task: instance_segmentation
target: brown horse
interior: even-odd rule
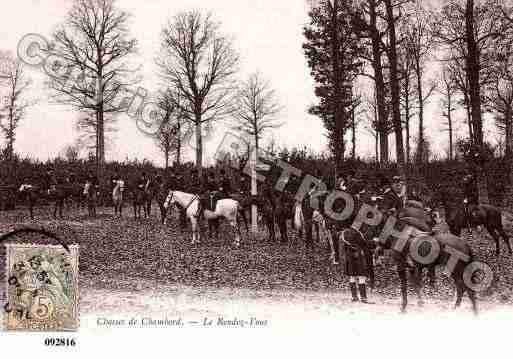
[[[422,264],[412,259],[410,255],[410,249],[412,245],[417,245],[416,241],[424,238],[425,234],[421,234],[415,229],[401,245],[398,244],[399,239],[394,236],[390,236],[384,240],[380,240],[376,241],[378,246],[392,251],[392,256],[397,265],[397,270],[401,285],[401,292],[402,298],[401,311],[405,313],[408,301],[407,296],[407,287],[408,281],[407,272],[410,268],[416,293],[421,301],[421,277],[422,269],[426,268],[433,273],[435,268],[440,265],[447,267],[451,257],[449,249],[465,255],[469,258],[469,264],[474,258],[470,246],[458,237],[449,233],[438,233],[429,237],[431,240],[436,242],[441,250],[438,256],[428,264]],[[466,263],[462,261],[458,261],[454,267],[450,274],[455,283],[457,292],[457,298],[455,304],[455,308],[461,304],[463,294],[467,292],[471,301],[473,312],[477,314],[476,296],[475,291],[467,286],[464,281],[464,274]],[[369,240],[379,237],[385,227],[395,222],[394,229],[401,232],[408,224],[400,219],[382,214],[380,223],[376,226],[369,226],[361,230],[362,236]],[[422,244],[418,251],[425,251],[426,249],[422,249]],[[389,218],[393,222],[388,222]]]
[[[73,183],[63,182],[65,183],[60,183],[50,186],[46,192],[48,197],[50,201],[54,203],[54,209],[53,214],[54,218],[57,218],[57,212],[59,213],[59,217],[63,219],[63,210],[66,202],[71,200],[77,196],[77,193],[80,193],[81,189],[77,183]]]
[[[84,189],[83,194],[85,198],[87,204],[88,212],[89,217],[96,217],[96,211],[97,201],[99,194],[98,188],[90,181],[87,181],[84,186]]]
[[[148,216],[146,196],[144,190],[136,186],[131,186],[129,189],[130,198],[132,202],[134,213],[134,218],[136,219],[141,218],[141,209],[143,209],[144,215],[146,219]]]
[[[487,204],[469,205],[467,212],[463,206],[464,205],[458,205],[444,200],[442,202],[445,213],[445,219],[449,227],[450,232],[456,236],[460,236],[463,229],[471,227],[474,228],[478,226],[483,225],[495,242],[496,246],[496,256],[499,256],[500,252],[500,241],[501,237],[506,244],[509,250],[510,254],[512,254],[512,247],[509,238],[505,232],[502,221],[502,211],[498,208]]]

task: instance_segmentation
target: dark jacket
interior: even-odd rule
[[[474,177],[471,177],[463,182],[463,189],[464,197],[468,200],[468,204],[471,205],[477,205],[478,203],[478,189],[477,182]]]
[[[402,200],[396,192],[391,188],[387,188],[384,193],[383,195],[383,199],[382,208],[385,210],[389,210],[394,209],[397,211],[399,211],[403,209],[403,202]]]
[[[228,197],[232,190],[231,187],[231,183],[229,179],[225,176],[223,176],[220,181],[219,184],[219,191],[224,195]]]

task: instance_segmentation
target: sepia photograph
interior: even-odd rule
[[[426,357],[507,355],[513,316],[513,0],[4,0],[0,21],[0,355],[88,356],[93,353],[132,357],[164,354],[191,357],[335,356]]]

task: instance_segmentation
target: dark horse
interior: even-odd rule
[[[57,184],[49,186],[46,192],[50,201],[54,203],[54,209],[53,214],[54,218],[57,218],[57,210],[59,213],[59,217],[63,219],[63,211],[65,203],[70,200],[77,197],[77,193],[81,193],[81,187],[76,183],[66,182],[62,182]]]
[[[447,200],[443,200],[442,203],[445,213],[445,219],[449,227],[450,232],[456,236],[460,236],[463,229],[465,228],[483,225],[489,233],[495,242],[496,246],[496,255],[499,256],[500,252],[500,241],[501,237],[506,244],[509,250],[510,254],[512,254],[512,249],[510,241],[504,229],[502,221],[502,211],[496,207],[486,204],[470,205],[467,212],[463,206],[448,202]]]
[[[141,218],[141,209],[143,209],[145,218],[149,217],[148,216],[146,196],[144,189],[140,188],[133,183],[128,189],[129,195],[132,202],[134,213],[134,218],[136,219]]]
[[[428,264],[422,264],[412,259],[410,255],[410,246],[419,244],[418,250],[425,253],[430,247],[426,248],[426,243],[430,246],[432,242],[415,242],[424,238],[414,230],[410,235],[400,241],[399,239],[391,235],[386,238],[375,241],[378,247],[380,247],[391,250],[393,258],[397,265],[397,270],[400,281],[402,298],[401,311],[405,313],[407,305],[407,285],[408,281],[407,272],[409,268],[412,269],[414,286],[420,301],[421,291],[421,278],[422,269],[426,268],[430,271],[434,271],[434,268],[439,265],[447,266],[451,256],[451,252],[455,251],[467,255],[470,263],[473,259],[473,254],[469,245],[455,235],[448,233],[441,233],[430,236],[430,240],[435,241],[440,248],[440,252],[436,258]],[[360,247],[365,248],[363,242],[371,241],[392,228],[400,232],[409,225],[401,219],[378,212],[374,208],[373,213],[381,217],[380,223],[375,226],[370,226],[363,224],[358,233],[353,230],[353,236],[357,237],[356,240],[361,242]],[[464,281],[463,276],[466,265],[465,261],[459,260],[454,267],[450,274],[455,282],[457,293],[455,308],[461,304],[463,294],[467,292],[471,301],[474,313],[477,314],[476,298],[475,291],[467,286]]]

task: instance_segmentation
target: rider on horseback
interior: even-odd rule
[[[144,191],[146,190],[149,184],[149,179],[144,171],[142,174],[140,178],[137,183],[137,189]]]
[[[404,203],[401,195],[403,187],[403,183],[400,176],[393,176],[391,183],[385,190],[383,194],[383,201],[382,205],[385,210],[391,213],[398,213],[404,207]]]
[[[228,198],[230,197],[231,189],[231,184],[230,180],[226,174],[224,169],[220,169],[222,170],[220,171],[221,177],[219,183],[219,191],[223,198]]]

